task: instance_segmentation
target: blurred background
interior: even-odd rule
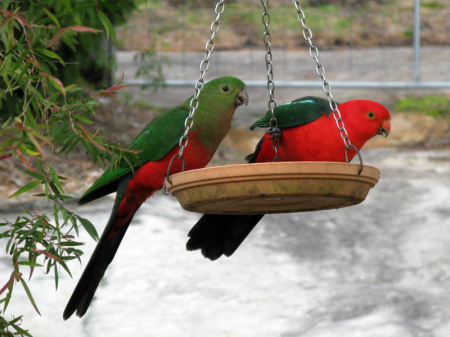
[[[362,150],[364,163],[381,169],[381,180],[361,205],[339,210],[266,216],[232,257],[212,262],[203,258],[199,252],[185,252],[186,234],[201,215],[183,211],[174,198],[159,194],[147,201],[137,214],[85,317],[62,321],[62,312],[96,243],[83,231],[80,241],[86,242],[82,265],[71,264],[72,278],[62,272],[58,291],[54,292],[54,280],[39,271],[29,284],[42,315],[36,315],[23,290],[16,290],[6,314],[24,316],[24,326],[35,336],[126,336],[309,337],[448,337],[450,333],[450,0],[306,0],[300,2],[335,98],[339,102],[355,99],[370,99],[384,104],[392,114],[392,129],[389,138],[375,137]],[[121,90],[117,99],[100,97],[102,104],[96,110],[94,127],[104,139],[127,145],[153,117],[192,95],[214,17],[214,0],[128,1],[116,1],[121,10],[112,13],[118,42],[107,41],[104,34],[91,35],[80,41],[78,51],[58,50],[74,57],[57,76],[65,83],[80,83],[88,92],[117,83],[124,74],[124,83],[139,85]],[[233,0],[225,4],[206,80],[221,76],[237,76],[247,83],[251,103],[236,110],[232,130],[220,147],[210,165],[241,164],[265,131],[249,131],[249,126],[267,111],[268,98],[261,2]],[[268,6],[274,68],[275,100],[280,104],[305,96],[325,96],[292,2],[287,0],[271,1]],[[6,198],[29,181],[20,162],[1,160],[0,212],[9,219],[15,219],[21,204],[46,210],[26,194],[10,200]],[[102,174],[102,169],[87,158],[84,151],[76,151],[63,159],[55,157],[55,166],[69,178],[64,190],[77,198]],[[114,195],[82,208],[77,208],[74,203],[67,206],[91,221],[100,234],[108,218]],[[10,258],[0,256],[0,275],[10,275]],[[15,112],[4,103],[3,116]],[[75,18],[80,25],[91,17]],[[49,0],[48,9],[58,5]]]

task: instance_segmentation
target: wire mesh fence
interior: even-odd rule
[[[313,34],[313,42],[320,50],[320,59],[327,71],[327,78],[333,86],[350,87],[450,87],[450,0],[425,1],[413,0],[348,0],[332,1],[310,0],[301,2],[306,15],[306,21]],[[170,63],[163,66],[163,74],[169,85],[191,85],[198,76],[199,64],[204,55],[205,44],[210,37],[210,26],[215,17],[213,1],[191,0],[170,0],[166,3],[151,3],[137,14],[132,23],[117,30],[122,43],[122,48],[130,52],[121,54],[126,65],[128,82],[138,82],[133,75],[138,64],[133,60],[131,50],[151,49],[166,56]],[[220,23],[220,29],[215,40],[215,48],[210,60],[208,78],[227,75],[237,76],[246,81],[247,85],[262,86],[266,83],[265,52],[263,38],[264,26],[261,20],[263,8],[260,2],[254,0],[245,4],[236,2],[226,3]],[[275,81],[280,86],[320,86],[314,66],[315,62],[311,59],[292,0],[269,2],[270,25]]]

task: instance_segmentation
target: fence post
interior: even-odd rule
[[[415,0],[414,7],[414,81],[419,83],[420,79],[420,0]]]

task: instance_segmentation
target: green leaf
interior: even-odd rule
[[[6,311],[7,308],[12,295],[14,284],[14,275],[15,271],[13,271],[11,275],[12,281],[9,285],[8,288],[8,292],[5,299],[5,303],[4,307],[3,312]]]
[[[57,264],[55,264],[54,267],[55,284],[56,291],[58,288],[58,284],[59,278],[58,273]]]
[[[46,49],[36,48],[35,51],[37,51],[37,52],[53,59],[57,59],[64,67],[65,65],[65,64],[61,57],[57,54],[51,51]]]
[[[55,16],[45,8],[44,7],[42,8],[44,11],[49,17],[57,26],[59,28],[61,27],[59,22]]]
[[[35,5],[32,1],[30,4],[30,9],[28,15],[28,20],[31,22],[35,21],[33,20],[34,12]]]
[[[64,268],[71,278],[72,278],[72,273],[71,275],[70,271],[65,262],[59,262],[60,265]]]
[[[36,151],[34,151],[30,149],[24,144],[19,144],[21,149],[26,152],[26,153],[31,155],[34,156],[40,155],[40,153]]]
[[[61,39],[70,49],[75,52],[76,50],[74,43],[70,37],[69,34],[70,33],[66,31],[66,34],[63,35]]]
[[[60,211],[62,215],[64,220],[64,224],[67,224],[68,218],[67,210],[63,207],[61,205],[60,210]]]
[[[69,218],[72,223],[74,228],[77,235],[78,237],[79,235],[78,227],[76,221],[76,220],[73,216],[73,214],[69,212],[69,214],[68,212]]]
[[[61,134],[65,134],[69,133],[65,130],[70,126],[70,122],[68,121],[67,121],[56,127],[54,126],[57,125],[57,122],[54,123],[50,134],[50,137],[55,137],[60,135]],[[57,140],[56,142],[58,142]]]
[[[7,10],[9,6],[10,0],[4,0],[3,3],[3,9]]]
[[[20,280],[24,288],[31,303],[35,309],[37,313],[41,316],[41,315],[38,309],[30,291],[26,283],[21,276],[19,280]]]
[[[83,116],[75,114],[72,114],[72,117],[85,123],[92,124],[93,124],[93,121],[90,120]]]
[[[19,206],[22,210],[24,212],[31,216],[32,216],[31,212],[30,212],[24,208],[20,206]]]
[[[49,165],[49,169],[52,177],[55,184],[61,192],[62,193],[64,193],[62,186],[59,180],[58,176],[52,166]]]
[[[27,62],[23,67],[20,73],[19,72],[19,76],[17,76],[15,80],[11,85],[11,87],[15,87],[17,83],[21,80],[22,77],[31,65],[31,64]]]
[[[108,41],[110,32],[115,42],[118,43],[117,40],[114,29],[111,23],[107,17],[103,12],[99,10],[98,13],[98,14],[103,25],[106,31],[107,37],[107,39]]]
[[[25,265],[37,267],[42,267],[43,265],[33,262],[27,261],[21,261],[17,263],[20,265]]]
[[[83,145],[88,151],[92,157],[95,163],[96,161],[97,163],[98,155],[98,150],[90,143],[83,139],[81,140]]]
[[[75,147],[75,146],[83,139],[78,136],[72,144],[67,150],[65,153],[66,155],[72,151]]]
[[[66,195],[65,195],[60,194],[56,196],[58,200],[59,199],[62,200],[67,200],[74,199],[74,197]]]
[[[54,183],[50,182],[49,184],[51,188],[55,195],[61,195],[58,189]]]
[[[38,186],[42,183],[40,180],[36,180],[26,185],[20,189],[10,196],[8,197],[11,198],[12,198],[16,196],[26,192],[37,187]]]
[[[46,228],[48,223],[47,222],[43,222],[45,223],[43,224],[41,232],[36,240],[37,242],[41,242],[41,241],[43,238],[45,234]]]
[[[37,130],[38,128],[37,124],[36,123],[35,119],[32,114],[30,108],[27,108],[25,112],[26,114],[26,120],[32,125],[33,129]]]
[[[2,129],[6,127],[9,123],[11,121],[11,117],[7,119],[5,123],[1,126]]]
[[[44,179],[45,181],[45,177],[42,175],[38,173],[26,170],[24,170],[22,171],[29,175],[35,178],[43,181]]]
[[[82,225],[91,237],[96,241],[99,239],[98,234],[95,228],[92,223],[88,220],[80,217],[81,216],[78,216],[78,220],[80,221]]]
[[[34,223],[30,231],[26,233],[28,234],[26,235],[30,235],[34,233],[41,224],[45,218],[45,215],[41,216],[34,222]]]
[[[36,164],[37,164],[39,170],[44,174],[46,174],[45,170],[43,168],[39,160],[36,160]]]
[[[84,243],[71,241],[69,241],[61,243],[61,246],[68,247],[79,246],[84,245]]]
[[[58,213],[58,208],[56,203],[54,203],[54,217],[56,225],[56,230],[58,238],[58,244],[60,244],[61,243],[60,238],[61,240],[61,235],[59,222]]]
[[[71,86],[67,87],[66,88],[66,93],[75,93],[79,91],[81,91],[84,89],[80,87],[74,87],[68,88]]]
[[[12,325],[20,321],[22,317],[21,315],[20,317],[16,318],[9,322],[10,325]]]
[[[73,12],[69,1],[67,0],[61,0],[65,6],[69,11],[70,12],[72,13]]]
[[[62,153],[71,146],[74,141],[80,137],[76,134],[70,134],[68,138],[63,141],[64,143],[64,144],[60,150],[59,150],[58,154],[60,154]]]

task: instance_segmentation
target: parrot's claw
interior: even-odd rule
[[[270,134],[271,135],[270,138],[271,139],[273,140],[281,138],[282,134],[282,132],[280,128],[276,127],[272,127],[266,131],[266,134]]]

